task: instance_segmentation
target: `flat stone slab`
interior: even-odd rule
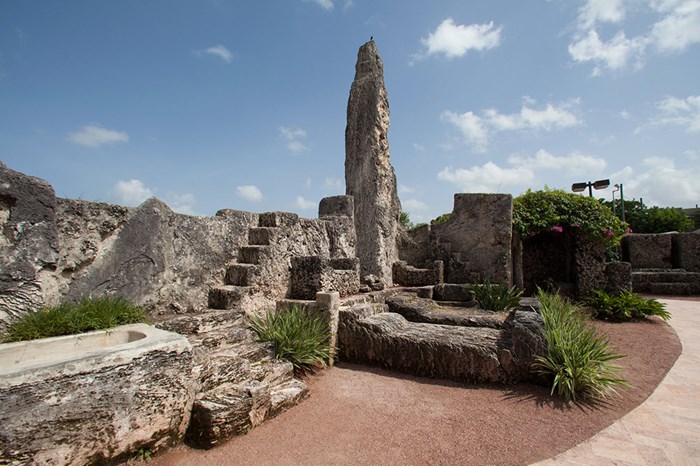
[[[514,311],[508,314],[501,329],[486,327],[474,327],[412,322],[399,314],[391,312],[377,312],[380,307],[362,303],[356,307],[341,310],[338,338],[340,359],[347,361],[376,365],[414,375],[473,383],[497,382],[502,383],[532,378],[530,371],[535,356],[546,354],[542,319],[536,312]]]
[[[473,307],[451,306],[442,306],[429,299],[423,299],[412,296],[398,296],[385,300],[390,311],[401,315],[408,320],[412,322],[459,326],[470,327],[479,327],[499,329],[503,327],[509,312],[495,312],[487,311]]]

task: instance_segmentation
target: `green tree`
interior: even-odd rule
[[[662,233],[670,231],[692,231],[694,228],[694,222],[680,209],[672,207],[653,207],[649,208],[641,201],[633,199],[624,201],[625,213],[625,219],[634,233]],[[617,201],[615,207],[615,211],[618,216],[621,216],[621,203]],[[604,201],[605,205],[612,209],[612,202],[608,201]]]

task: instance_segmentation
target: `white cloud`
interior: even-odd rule
[[[282,136],[289,140],[293,140],[303,138],[305,138],[307,134],[306,131],[300,128],[294,128],[280,127],[279,130]]]
[[[508,163],[517,167],[526,168],[534,172],[541,169],[562,171],[571,175],[578,175],[592,173],[600,173],[607,167],[607,162],[601,158],[576,152],[567,156],[557,156],[541,149],[532,157],[524,157],[520,155],[511,155],[508,159]]]
[[[330,11],[334,9],[334,5],[332,0],[304,0],[307,1],[312,1],[326,10]],[[350,3],[352,4],[351,0]]]
[[[427,209],[427,205],[423,202],[419,200],[415,199],[412,198],[402,202],[402,207],[411,211],[416,210],[423,210]]]
[[[201,56],[205,54],[215,56],[221,59],[227,63],[231,62],[233,58],[233,54],[228,48],[221,44],[217,44],[202,51],[202,50],[195,52],[196,56]]]
[[[310,210],[315,208],[316,207],[316,203],[312,201],[310,201],[301,196],[297,196],[295,201],[295,205],[300,209],[303,210]]]
[[[399,184],[398,187],[398,193],[401,194],[408,194],[415,193],[415,189],[411,187],[401,184]]]
[[[324,188],[331,189],[342,190],[344,184],[342,180],[338,178],[332,177],[326,177],[324,180]]]
[[[488,145],[490,134],[501,131],[532,130],[536,131],[541,130],[549,131],[566,128],[580,124],[580,120],[570,109],[580,103],[579,99],[574,99],[557,105],[547,104],[544,108],[538,109],[531,107],[535,102],[528,98],[519,113],[509,114],[501,114],[495,109],[488,109],[483,112],[483,117],[470,112],[459,114],[449,111],[444,111],[441,116],[442,120],[452,123],[458,128],[468,143],[472,145],[473,149],[478,152],[485,152]]]
[[[299,141],[290,141],[287,145],[288,150],[294,154],[298,154],[307,150],[308,148],[306,145]]]
[[[296,128],[280,127],[279,131],[282,136],[289,141],[287,145],[288,150],[294,154],[298,154],[307,150],[309,149],[303,142],[299,141],[307,136],[306,131],[300,128]]]
[[[593,76],[600,76],[604,70],[620,71],[632,64],[637,70],[643,66],[646,55],[653,51],[663,54],[681,53],[691,46],[700,43],[700,0],[652,0],[648,2],[625,0],[588,0],[580,10],[577,20],[578,28],[568,49],[571,56],[575,62],[582,63],[590,62],[594,65]],[[647,21],[649,32],[628,38],[621,27],[610,40],[605,41],[600,38],[597,26],[601,23],[622,24],[627,17],[626,3],[635,7],[629,11],[645,14],[639,24],[643,24]]]
[[[236,194],[240,197],[249,201],[254,202],[261,202],[263,199],[263,195],[259,188],[253,185],[245,185],[236,187]]]
[[[216,56],[228,63],[232,60],[233,56],[229,49],[223,45],[219,44],[218,45],[207,48],[205,53]]]
[[[118,203],[127,206],[137,206],[154,195],[152,191],[143,184],[140,180],[133,179],[128,181],[118,181],[114,187],[112,193]]]
[[[98,125],[88,125],[83,127],[81,131],[70,133],[68,136],[68,140],[74,143],[88,147],[95,148],[107,144],[112,144],[118,142],[129,142],[129,137],[127,133],[113,130],[110,130]]]
[[[601,22],[614,23],[619,23],[625,18],[624,0],[587,0],[585,4],[579,11],[578,23],[581,29],[589,29],[595,27],[597,23]]]
[[[457,127],[465,138],[473,147],[476,152],[485,152],[488,142],[488,131],[481,118],[470,111],[462,114],[458,114],[450,111],[444,111],[441,115],[441,119],[450,123]]]
[[[412,145],[415,150],[421,152],[425,150],[424,146],[418,143],[413,143]]]
[[[685,207],[694,206],[700,198],[700,185],[697,181],[700,177],[700,166],[681,168],[676,167],[673,159],[665,157],[649,157],[644,159],[641,170],[636,170],[631,167],[626,168],[610,177],[624,182],[625,198],[643,198],[646,205]]]
[[[312,186],[312,182],[311,178],[306,178],[304,182],[304,186],[307,188],[310,188]]]
[[[429,33],[428,37],[421,39],[421,43],[425,46],[425,50],[413,57],[415,61],[430,55],[442,54],[449,59],[463,56],[471,50],[482,51],[494,48],[500,45],[502,27],[495,27],[493,22],[481,24],[462,25],[456,24],[452,18],[446,18],[437,28],[434,32]]]
[[[681,52],[689,46],[700,42],[700,1],[694,0],[687,1],[660,2],[656,9],[669,13],[659,21],[654,24],[651,34],[652,40],[659,51],[664,52]]]
[[[526,167],[502,168],[492,162],[488,162],[481,166],[474,166],[468,169],[447,167],[438,173],[438,179],[450,182],[458,186],[464,192],[497,192],[502,190],[508,186],[519,186],[524,187],[530,184],[534,179],[534,174],[532,170]]]
[[[590,62],[594,63],[593,76],[599,76],[605,68],[615,71],[625,68],[629,62],[634,61],[637,68],[641,67],[647,41],[642,38],[628,39],[623,31],[618,32],[613,38],[606,42],[601,41],[597,31],[592,29],[585,36],[581,37],[575,42],[569,45],[568,50],[574,61],[581,63]]]
[[[167,193],[165,199],[166,203],[170,206],[172,210],[178,213],[182,214],[191,215],[195,215],[194,208],[196,202],[194,194],[189,193],[183,194],[171,193]]]
[[[691,132],[700,132],[700,94],[682,99],[670,96],[656,103],[659,110],[659,114],[652,117],[650,121],[651,125],[675,125],[685,127],[686,131]]]

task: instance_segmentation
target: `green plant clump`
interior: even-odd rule
[[[545,336],[548,347],[548,353],[546,357],[538,356],[533,366],[535,373],[550,378],[552,383],[551,394],[557,393],[568,403],[582,397],[596,399],[618,394],[617,388],[630,386],[625,380],[619,377],[620,368],[612,362],[625,356],[613,352],[606,337],[599,334],[579,308],[569,300],[556,294],[546,293],[540,290],[538,296],[540,303],[540,310],[545,326]]]
[[[65,303],[55,307],[47,307],[25,316],[11,325],[8,330],[2,342],[12,342],[83,333],[95,330],[100,330],[123,325],[148,321],[147,316],[142,309],[119,297],[102,297],[100,298],[85,298],[77,305]]]
[[[279,359],[291,362],[298,373],[303,373],[313,368],[317,365],[326,366],[326,362],[333,357],[333,348],[330,343],[330,332],[327,324],[319,317],[312,315],[300,306],[293,306],[288,309],[271,313],[265,318],[255,316],[251,318],[251,324],[260,341],[269,341],[274,344],[276,356]]]
[[[563,233],[567,231],[586,236],[605,245],[617,245],[628,227],[616,217],[611,210],[599,201],[591,197],[568,193],[562,190],[553,190],[547,188],[543,191],[533,191],[529,190],[524,194],[515,198],[513,205],[513,222],[514,230],[524,238],[545,232]]]
[[[645,318],[649,316],[657,316],[665,320],[669,320],[672,316],[665,308],[664,304],[654,299],[648,299],[627,291],[616,295],[612,295],[600,290],[596,290],[586,299],[586,304],[592,308],[596,318],[618,322],[631,320],[633,318]]]
[[[472,286],[470,290],[475,300],[481,309],[483,309],[497,312],[510,310],[518,306],[522,292],[523,291],[514,286],[509,288],[509,287],[499,284],[492,284],[487,280],[482,284]]]

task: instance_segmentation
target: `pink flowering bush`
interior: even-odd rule
[[[608,207],[601,202],[591,197],[546,188],[541,191],[535,191],[529,190],[524,194],[515,198],[513,208],[513,222],[514,230],[523,237],[532,236],[545,232],[566,233],[586,236],[607,246],[612,246],[618,244],[622,236],[626,233],[627,225],[619,220]]]

